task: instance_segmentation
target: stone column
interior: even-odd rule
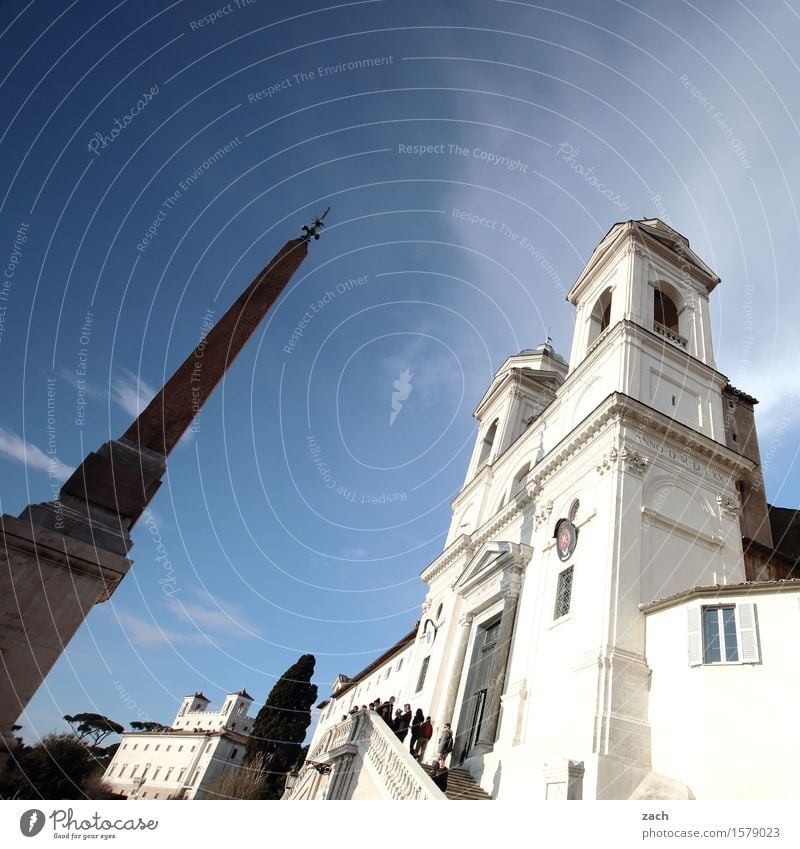
[[[493,685],[484,709],[484,716],[476,748],[478,752],[485,753],[492,750],[497,735],[501,698],[505,683],[520,593],[522,568],[514,563],[505,568],[501,589],[504,601],[494,662],[495,675]]]
[[[474,615],[470,613],[463,613],[460,618],[457,643],[443,709],[440,714],[443,722],[452,723],[454,710],[465,661]]]

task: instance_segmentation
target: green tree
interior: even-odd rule
[[[280,799],[283,793],[286,775],[301,757],[303,740],[311,720],[311,708],[317,696],[317,686],[310,683],[315,667],[314,655],[306,654],[290,667],[272,688],[266,702],[257,715],[246,753],[247,762],[264,771],[265,776],[260,795],[261,799]]]
[[[144,732],[158,732],[170,730],[170,727],[153,721],[133,721],[129,723],[132,730]]]
[[[95,713],[80,713],[73,716],[65,714],[64,719],[72,728],[77,737],[79,742],[91,741],[90,745],[95,748],[107,737],[114,733],[119,734],[124,731],[124,726],[102,715]]]
[[[0,794],[1,798],[64,800],[91,798],[108,798],[108,789],[101,784],[102,769],[88,748],[69,734],[47,734],[37,746],[19,748],[4,771],[0,775]]]

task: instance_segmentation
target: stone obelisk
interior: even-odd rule
[[[28,506],[19,517],[0,516],[0,767],[12,743],[11,726],[21,713],[94,604],[108,600],[133,563],[127,556],[132,546],[130,532],[159,487],[166,468],[166,458],[306,256],[310,237],[318,238],[322,220],[316,219],[301,238],[289,240],[226,312],[119,440],[111,440],[89,455],[62,487],[59,501]]]

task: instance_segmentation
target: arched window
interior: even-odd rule
[[[589,331],[588,344],[591,345],[597,337],[607,329],[610,325],[611,316],[612,294],[611,289],[607,288],[600,296],[595,303],[590,316],[590,326]]]
[[[678,314],[678,310],[673,300],[662,290],[658,288],[654,290],[654,323],[676,334],[679,332]]]
[[[610,298],[606,304],[602,309],[602,312],[600,322],[600,332],[602,333],[610,324],[611,303]]]
[[[526,478],[530,470],[530,461],[522,467],[518,471],[513,480],[510,493],[512,497],[521,489]]]
[[[497,432],[499,421],[499,419],[495,419],[484,437],[478,462],[478,467],[484,465],[489,459]]]
[[[569,509],[568,513],[568,517],[570,521],[574,523],[579,509],[580,507],[580,503],[578,499],[575,499],[572,503]]]

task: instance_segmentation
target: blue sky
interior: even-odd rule
[[[201,688],[217,704],[225,692],[246,687],[260,705],[277,677],[303,652],[314,652],[321,696],[337,673],[352,673],[409,630],[425,592],[417,574],[442,550],[451,501],[462,484],[476,428],[471,412],[504,357],[552,336],[556,350],[568,357],[574,313],[563,297],[598,241],[616,220],[659,216],[684,234],[724,281],[712,297],[717,366],[733,383],[756,396],[769,499],[786,507],[800,502],[796,476],[800,375],[795,351],[799,290],[794,281],[800,217],[791,190],[798,182],[798,66],[791,49],[800,35],[798,3],[471,2],[233,3],[34,2],[5,4],[1,76],[6,118],[1,135],[0,248],[4,270],[0,345],[5,380],[0,425],[0,509],[11,514],[52,497],[51,486],[90,451],[123,432],[140,407],[197,343],[208,310],[218,317],[282,243],[330,204],[330,226],[172,457],[164,486],[134,533],[134,567],[111,601],[94,609],[22,719],[28,739],[59,726],[63,714],[95,709],[123,723],[145,718],[170,721],[183,694]],[[47,395],[55,387],[54,427],[48,432]],[[404,397],[392,422],[394,382]],[[52,438],[59,464],[52,468],[46,452]]]

